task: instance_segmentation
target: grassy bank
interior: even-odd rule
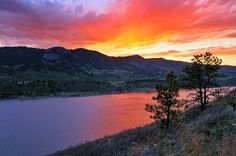
[[[88,143],[68,148],[68,149],[51,154],[57,156],[72,156],[76,155],[81,156],[107,156],[114,155],[112,156],[128,155],[132,156],[139,155],[230,155],[236,155],[236,124],[236,112],[230,107],[226,106],[227,100],[232,96],[236,96],[236,91],[233,91],[230,95],[213,102],[208,106],[206,110],[202,111],[196,106],[186,111],[186,112],[179,116],[169,131],[162,130],[159,123],[154,123],[147,126],[129,130],[120,133],[116,135],[107,137]]]

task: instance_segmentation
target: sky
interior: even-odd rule
[[[70,49],[80,48],[81,47],[98,51],[110,56],[142,55],[145,58],[162,57],[168,59],[186,61],[190,61],[193,55],[199,54],[208,51],[223,59],[223,64],[236,66],[236,0],[0,0],[0,46],[27,46],[41,48],[48,48],[57,46],[61,46]]]

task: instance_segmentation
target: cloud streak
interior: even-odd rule
[[[94,0],[94,2],[70,0],[67,1],[63,0],[2,0],[0,6],[0,43],[7,46],[24,45],[40,47],[45,48],[53,46],[63,46],[67,48],[85,47],[102,51],[107,54],[112,54],[119,55],[119,52],[125,53],[126,49],[128,51],[145,47],[149,47],[158,43],[175,44],[183,44],[195,42],[201,42],[220,39],[226,39],[225,47],[234,45],[227,45],[227,39],[235,38],[236,26],[236,0],[174,0],[121,0]],[[179,51],[179,49],[171,49],[171,51]],[[149,53],[156,52],[151,50]],[[200,44],[198,48],[202,48]],[[162,48],[157,46],[156,48]],[[193,49],[191,46],[189,49]]]

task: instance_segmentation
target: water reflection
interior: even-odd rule
[[[153,121],[149,117],[150,113],[144,111],[145,103],[153,103],[152,98],[156,93],[128,93],[130,94],[125,94],[85,97],[61,98],[50,98],[19,101],[21,100],[6,100],[0,101],[0,155],[38,155],[47,154],[67,147],[71,145],[93,140],[104,136],[120,132],[122,130],[144,125]],[[186,97],[188,91],[182,90],[180,92],[180,98]]]

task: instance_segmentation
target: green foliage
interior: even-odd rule
[[[185,76],[184,74],[184,79],[185,85],[192,89],[194,89],[194,93],[190,94],[193,98],[192,102],[196,102],[201,104],[201,108],[204,110],[210,99],[210,97],[214,97],[220,94],[218,89],[209,89],[209,87],[215,86],[217,78],[221,77],[221,76],[218,72],[218,70],[221,66],[222,60],[217,57],[212,55],[210,52],[206,52],[205,54],[195,55],[193,59],[192,60],[192,64],[185,67],[184,70]]]
[[[125,81],[125,88],[127,88],[129,90],[133,90],[139,88],[153,88],[153,86],[155,86],[157,82],[162,82],[161,80],[157,79],[142,79],[140,80],[133,80]]]
[[[24,96],[29,97],[40,96],[57,95],[61,93],[74,93],[76,92],[82,95],[86,93],[90,93],[94,92],[101,93],[107,93],[111,91],[117,89],[109,83],[108,82],[100,81],[95,81],[85,80],[81,81],[77,80],[23,80],[11,79],[13,80],[8,80],[0,81],[0,98],[6,98]]]
[[[178,97],[179,85],[177,77],[172,71],[167,75],[165,84],[160,84],[156,86],[157,95],[154,98],[153,96],[153,100],[157,101],[158,104],[153,104],[155,105],[150,104],[146,104],[145,110],[153,114],[153,115],[149,116],[153,119],[157,121],[159,121],[159,120],[167,126],[168,129],[170,123],[176,116],[179,112],[178,110],[179,104],[177,98]]]

